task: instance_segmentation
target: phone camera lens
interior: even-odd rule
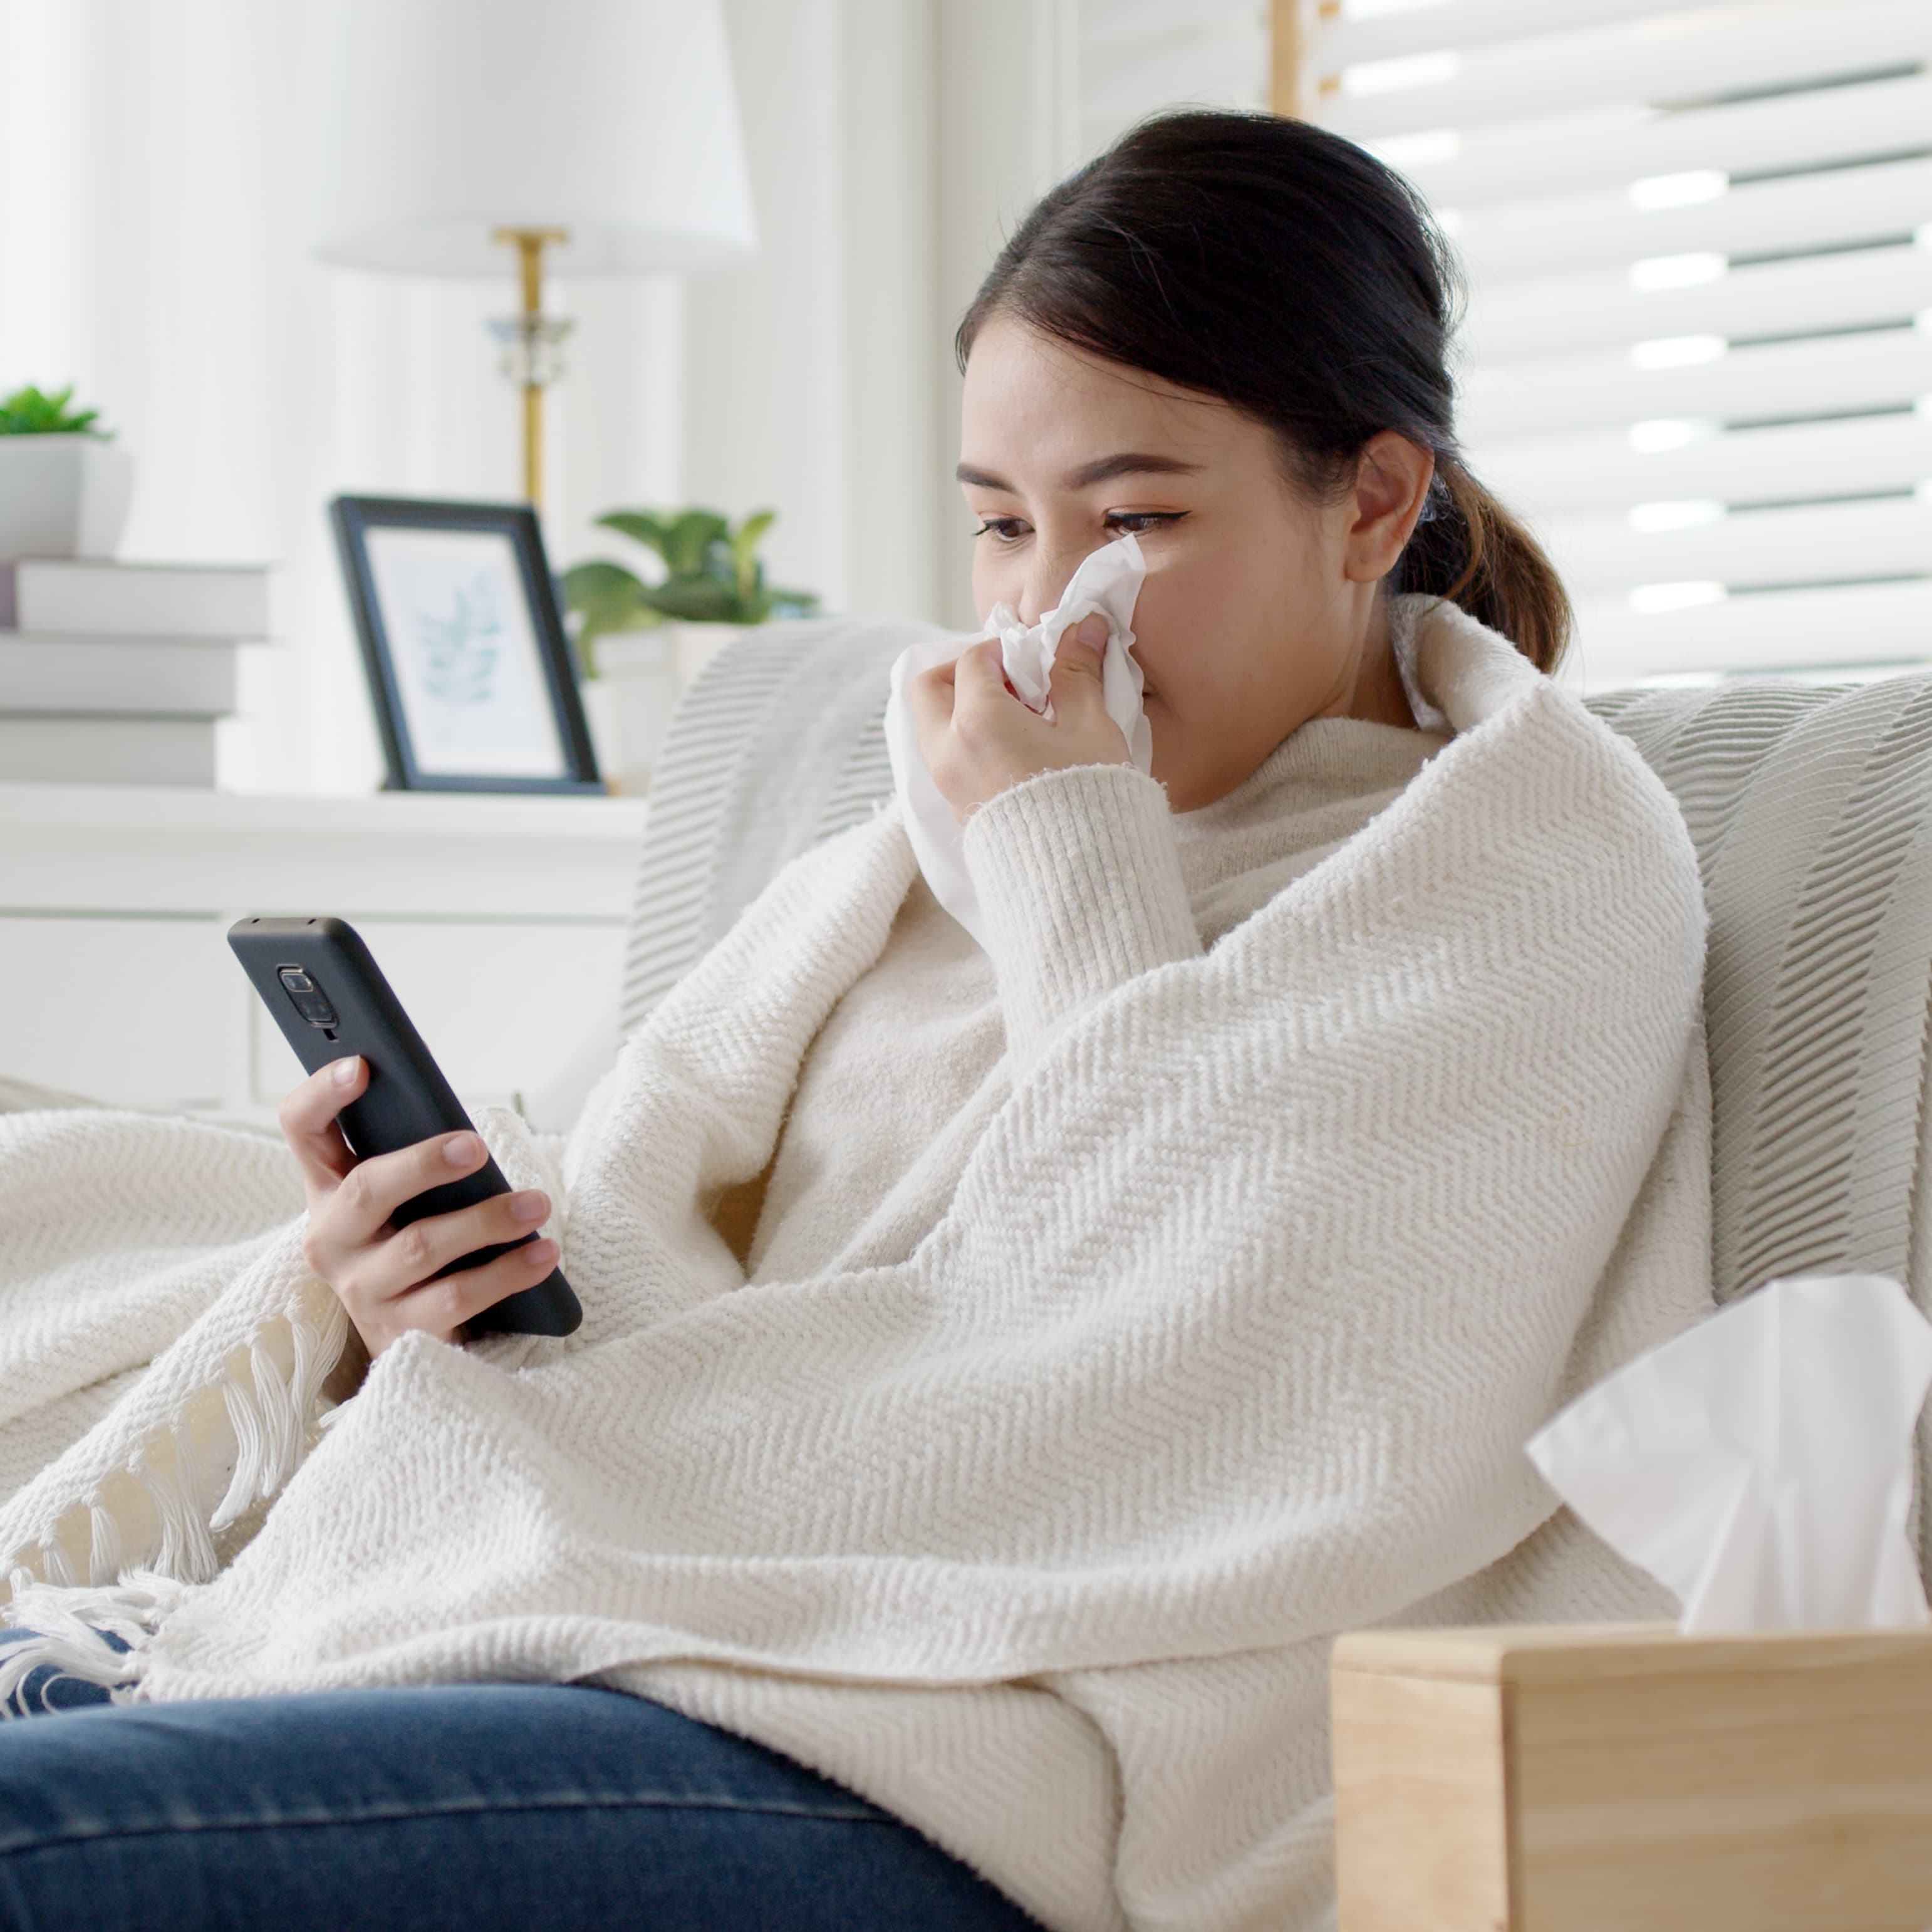
[[[330,1030],[340,1025],[338,1016],[317,982],[304,970],[293,967],[279,969],[278,976],[300,1016],[310,1025]]]

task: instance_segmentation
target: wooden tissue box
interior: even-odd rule
[[[1932,1925],[1932,1630],[1682,1638],[1669,1625],[1358,1632],[1338,1640],[1331,1664],[1340,1932],[1927,1932]]]

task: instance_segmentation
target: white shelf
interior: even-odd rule
[[[357,923],[460,1094],[472,1102],[535,1100],[542,1125],[542,1096],[602,1035],[611,1040],[633,883],[647,811],[643,800],[412,793],[344,797],[243,795],[183,788],[0,784],[0,1074],[130,1106],[266,1119],[298,1073],[295,1061],[227,952],[225,928],[244,914],[334,914]]]
[[[351,796],[258,796],[179,788],[0,783],[0,909],[146,913],[362,911],[520,919],[627,919],[632,879],[646,823],[646,802],[640,799],[400,793]]]

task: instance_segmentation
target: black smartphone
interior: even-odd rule
[[[311,1073],[336,1059],[354,1054],[366,1060],[370,1073],[364,1093],[342,1110],[339,1122],[351,1152],[359,1159],[398,1150],[433,1137],[474,1127],[358,933],[338,918],[245,918],[229,929],[229,944],[304,1067]],[[581,1306],[560,1270],[542,1281],[498,1303],[466,1324],[467,1335],[506,1332],[563,1336],[580,1325]],[[512,1191],[493,1157],[478,1172],[430,1188],[398,1208],[391,1219],[396,1227]],[[534,1232],[514,1242],[490,1245],[447,1264],[436,1277],[477,1267],[538,1238]]]

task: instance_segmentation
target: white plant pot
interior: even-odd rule
[[[688,689],[712,657],[725,646],[742,634],[747,626],[728,623],[677,622],[663,627],[674,637],[678,663],[680,690]]]
[[[111,557],[118,546],[130,509],[134,478],[134,461],[126,450],[100,438],[82,434],[0,435],[0,563],[23,558]]]
[[[645,794],[667,727],[680,695],[716,651],[740,633],[740,626],[671,622],[650,630],[607,634],[594,640],[590,650],[597,674],[580,687],[599,770],[609,790],[626,796]]]

